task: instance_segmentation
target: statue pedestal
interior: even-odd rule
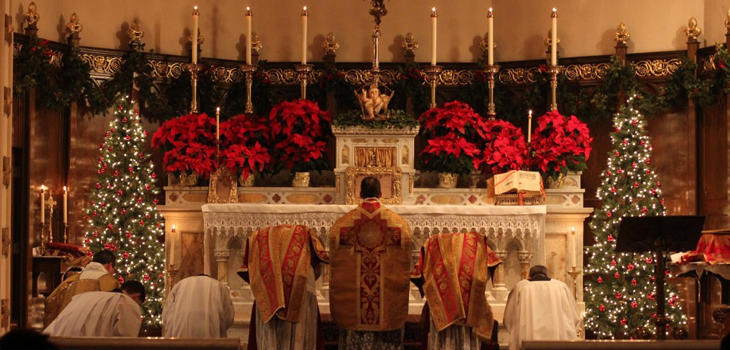
[[[336,178],[336,203],[353,204],[359,203],[359,184],[363,177],[374,176],[380,180],[383,195],[381,201],[386,204],[401,204],[405,202],[411,202],[415,174],[414,159],[414,140],[419,131],[419,127],[398,129],[378,129],[358,127],[333,127],[333,132],[336,138],[336,165],[334,170]]]

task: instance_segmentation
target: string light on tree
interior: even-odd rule
[[[141,281],[146,288],[146,298],[143,307],[144,323],[151,325],[160,325],[164,287],[164,249],[159,239],[164,235],[162,218],[156,209],[158,189],[156,185],[156,176],[149,154],[143,149],[146,143],[147,133],[142,127],[138,112],[134,110],[133,102],[124,96],[117,101],[113,119],[110,123],[103,142],[97,164],[97,183],[91,188],[90,205],[86,210],[88,226],[83,243],[94,253],[106,248],[114,251],[117,258],[116,270],[120,282],[129,279]]]
[[[597,191],[597,196],[602,202],[601,206],[595,213],[590,223],[590,227],[596,238],[596,244],[587,248],[589,259],[586,268],[586,287],[585,300],[586,304],[585,325],[587,332],[591,332],[598,338],[643,338],[654,335],[656,316],[653,312],[656,308],[653,257],[649,254],[615,252],[620,221],[625,217],[666,215],[660,182],[651,164],[652,147],[647,133],[645,117],[634,108],[634,95],[613,119],[614,129],[611,135],[612,151],[608,153],[607,165],[602,174],[601,184]],[[668,291],[667,318],[667,331],[686,330],[687,318],[678,302],[678,296],[670,286],[666,286]]]

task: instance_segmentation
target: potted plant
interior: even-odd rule
[[[275,171],[282,167],[295,171],[294,186],[299,187],[307,187],[309,183],[309,172],[315,170],[324,170],[328,164],[325,158],[325,152],[327,145],[326,141],[330,133],[331,115],[326,111],[322,111],[315,102],[300,99],[293,101],[284,101],[273,107],[269,115],[270,140],[273,146],[272,153],[276,163],[271,163]]]
[[[204,113],[181,116],[164,122],[153,135],[151,142],[153,148],[163,147],[166,149],[163,159],[163,165],[166,171],[178,175],[180,185],[187,186],[192,186],[196,184],[199,177],[208,178],[217,165],[215,157],[216,150],[215,143],[215,132],[216,128],[214,119]]]
[[[235,173],[240,172],[239,182],[243,187],[253,186],[256,172],[261,172],[271,160],[269,150],[265,147],[268,134],[267,119],[244,114],[240,114],[222,122],[220,126],[222,132],[221,148],[222,164]]]
[[[552,184],[560,186],[560,181],[569,171],[578,172],[584,170],[591,151],[591,144],[592,140],[587,125],[579,120],[574,116],[567,117],[556,111],[551,111],[538,118],[536,128],[533,133],[530,144],[532,151],[531,165],[542,173],[544,178],[548,179],[548,187]]]
[[[493,120],[485,120],[480,123],[478,130],[483,139],[479,146],[482,152],[479,161],[479,170],[487,176],[491,176],[511,170],[519,170],[526,164],[527,158],[527,145],[522,130],[509,122],[504,120],[495,119]]]
[[[472,173],[479,165],[479,157],[481,153],[477,145],[481,137],[477,129],[483,118],[468,105],[458,101],[446,103],[443,107],[430,108],[418,118],[421,125],[421,131],[427,139],[427,144],[422,153],[424,165],[424,170],[439,172],[439,187],[450,188],[455,187],[458,175]]]

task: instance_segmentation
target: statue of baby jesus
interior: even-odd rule
[[[391,92],[390,95],[380,93],[378,86],[374,84],[369,87],[367,92],[363,89],[361,89],[361,93],[354,92],[360,103],[363,113],[363,120],[372,120],[376,119],[381,120],[387,118],[386,112],[387,112],[388,105],[393,96],[394,92]]]

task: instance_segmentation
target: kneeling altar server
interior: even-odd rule
[[[168,337],[191,338],[226,338],[228,329],[232,326],[234,318],[234,310],[228,286],[206,275],[187,277],[176,284],[168,295],[162,312],[163,326],[163,336]]]

